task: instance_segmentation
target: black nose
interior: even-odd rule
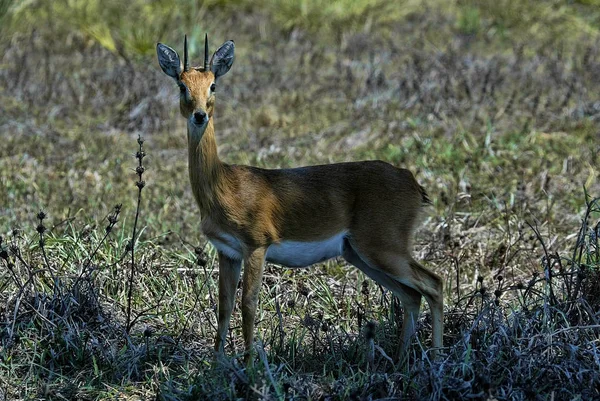
[[[198,111],[194,112],[194,117],[195,123],[199,124],[203,124],[206,120],[207,116],[205,112],[200,110],[201,111]]]

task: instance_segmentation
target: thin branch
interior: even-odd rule
[[[140,135],[137,141],[139,145],[139,149],[135,156],[138,160],[138,165],[136,169],[136,173],[139,179],[136,183],[138,189],[138,193],[136,211],[131,241],[130,240],[131,260],[131,265],[130,274],[128,282],[127,309],[126,315],[127,317],[126,331],[129,335],[133,323],[131,320],[131,309],[132,303],[133,285],[135,274],[135,247],[138,219],[139,219],[142,194],[142,190],[145,185],[145,181],[142,180],[143,173],[145,169],[143,165],[143,158],[145,157],[145,153],[143,149],[143,145],[144,141]]]

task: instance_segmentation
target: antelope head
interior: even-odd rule
[[[191,67],[189,63],[187,35],[184,39],[184,56],[183,67],[177,52],[172,48],[161,43],[157,44],[158,61],[163,72],[175,80],[180,89],[180,112],[187,121],[188,125],[188,133],[199,139],[203,136],[207,126],[213,115],[214,110],[215,94],[218,79],[229,71],[234,61],[234,42],[230,40],[221,45],[209,60],[208,39],[205,35],[204,61],[203,66]]]

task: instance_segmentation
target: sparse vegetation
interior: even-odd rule
[[[23,1],[0,0],[0,347],[0,399],[142,399],[181,400],[270,399],[323,400],[400,398],[407,399],[587,400],[600,398],[600,267],[599,136],[600,10],[595,2],[427,1],[335,0],[325,7],[317,1],[244,0],[170,3],[165,1]],[[180,47],[184,32],[190,36],[193,60],[200,60],[199,46],[206,30],[213,47],[229,38],[236,40],[236,63],[219,88],[215,117],[221,157],[229,162],[277,168],[376,157],[414,170],[434,201],[414,242],[418,258],[446,279],[445,356],[439,361],[429,361],[426,351],[430,336],[428,313],[422,316],[407,370],[396,370],[400,318],[398,302],[359,272],[336,259],[305,270],[268,266],[260,302],[256,365],[248,371],[237,358],[213,364],[217,279],[215,252],[200,235],[198,211],[188,187],[185,128],[177,112],[176,89],[158,68],[153,48],[158,40]],[[242,351],[239,312],[236,306],[227,351],[231,356]],[[140,134],[144,139],[143,171],[135,158]]]

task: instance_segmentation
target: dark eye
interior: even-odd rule
[[[187,91],[187,87],[183,84],[181,83],[179,86],[179,87],[181,94],[182,95],[186,95]]]
[[[180,91],[180,99],[187,103],[191,102],[191,99],[190,94],[187,88],[184,84],[180,84],[182,85],[179,85]]]
[[[216,90],[216,84],[214,83],[212,83],[210,87],[211,92],[215,92]]]

